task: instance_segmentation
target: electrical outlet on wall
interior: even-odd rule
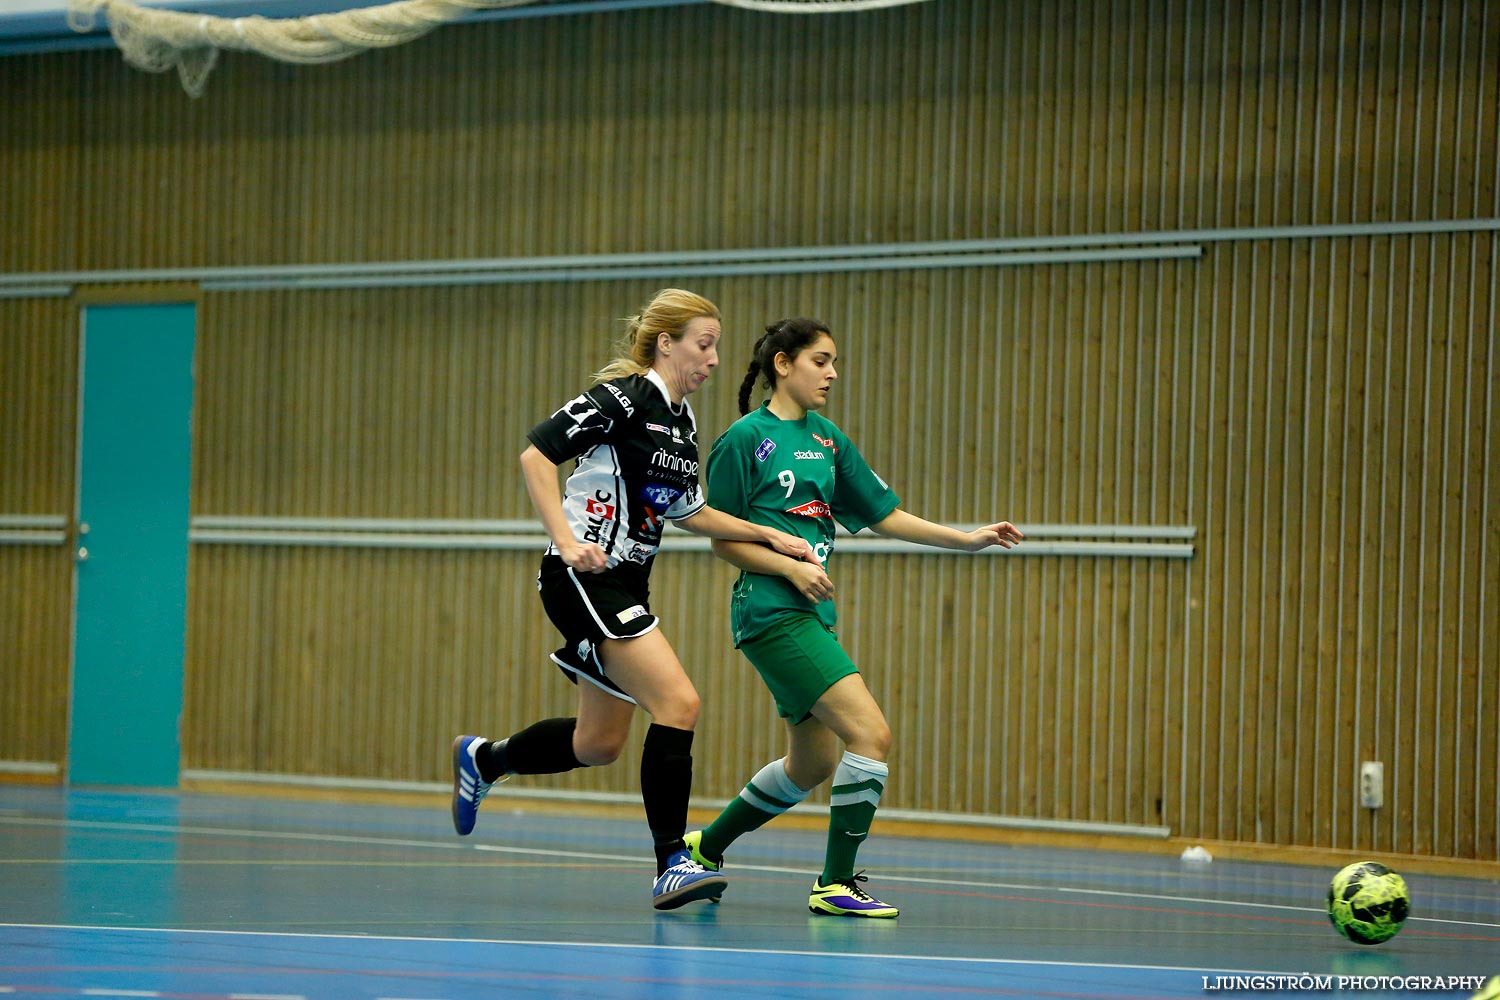
[[[1383,807],[1383,762],[1366,761],[1361,764],[1359,775],[1360,804],[1366,808],[1375,809]]]

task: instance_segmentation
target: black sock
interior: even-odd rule
[[[692,777],[691,750],[694,732],[652,723],[648,728],[644,742],[641,761],[641,792],[647,820],[653,839],[658,862],[658,875],[665,871],[667,858],[684,847],[682,839],[685,832]]]
[[[575,757],[572,740],[577,718],[554,718],[540,721],[506,739],[481,745],[476,751],[475,758],[481,777],[486,781],[495,781],[507,774],[546,774],[561,773],[585,766]]]

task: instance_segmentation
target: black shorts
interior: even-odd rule
[[[600,573],[576,573],[556,555],[544,555],[536,582],[546,613],[566,642],[550,657],[574,684],[581,677],[618,698],[634,704],[634,700],[607,677],[597,649],[605,639],[628,639],[643,635],[656,628],[660,620],[649,611],[649,568],[626,562]]]

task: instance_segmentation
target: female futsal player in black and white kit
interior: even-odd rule
[[[722,539],[764,543],[782,554],[817,563],[807,541],[781,530],[753,524],[707,506],[700,486],[696,423],[686,398],[706,381],[718,363],[720,315],[713,303],[691,292],[669,288],[658,293],[631,322],[621,354],[595,377],[597,383],[533,428],[521,460],[528,491],[552,542],[542,560],[538,584],[545,610],[566,641],[551,657],[578,687],[578,716],[542,720],[498,742],[467,734],[453,740],[453,821],[460,836],[473,831],[479,804],[494,783],[512,774],[548,774],[611,763],[621,755],[637,704],[651,716],[641,756],[641,791],[658,861],[652,904],[662,910],[722,894],[726,880],[693,861],[683,844],[692,774],[691,750],[700,698],[649,607],[648,581],[666,518],[694,533]],[[558,466],[576,459],[563,495],[558,489]]]

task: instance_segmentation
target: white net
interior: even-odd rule
[[[370,49],[402,44],[475,11],[522,6],[537,0],[400,0],[382,5],[296,18],[241,17],[225,18],[149,8],[128,0],[69,0],[68,21],[75,31],[90,32],[101,14],[106,20],[113,37],[128,64],[151,73],[176,69],[185,90],[194,97],[201,96],[220,50],[251,51],[281,61],[310,64],[337,61]],[[779,13],[825,13],[871,9],[925,2],[930,0],[711,0],[729,6]]]
[[[250,51],[281,61],[310,64],[337,61],[370,49],[402,44],[477,10],[522,6],[535,0],[403,0],[376,6],[304,17],[275,19],[257,16],[225,18],[147,8],[126,0],[69,0],[68,21],[75,31],[92,31],[97,16],[103,14],[127,64],[153,73],[177,69],[185,90],[194,97],[201,96],[220,50]]]

